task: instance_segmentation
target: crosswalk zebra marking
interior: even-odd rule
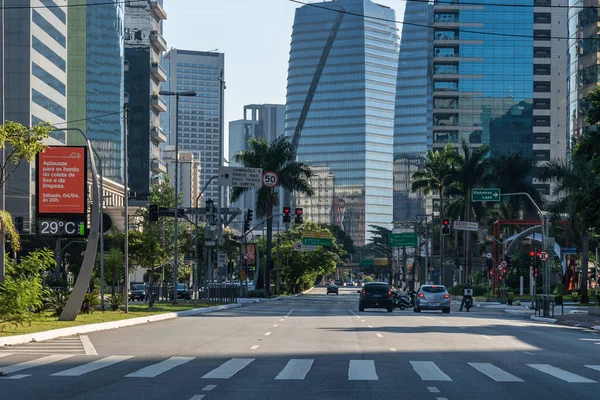
[[[4,367],[0,367],[0,372],[3,372],[5,374],[10,374],[31,368],[45,365],[73,357],[75,355],[69,354],[54,354],[51,355],[24,362]]]
[[[586,367],[593,370],[598,371],[600,371],[600,365],[585,365],[585,367]]]
[[[416,373],[420,376],[423,381],[452,381],[452,379],[442,371],[439,368],[434,362],[426,361],[409,361]]]
[[[31,376],[31,374],[17,374],[15,375],[0,377],[0,379],[7,380],[17,380],[25,378]]]
[[[467,363],[472,367],[490,378],[497,382],[523,382],[523,380],[489,363]]]
[[[596,381],[586,378],[581,376],[547,364],[526,364],[530,367],[564,381],[570,383],[596,383]]]
[[[202,379],[228,379],[244,368],[255,360],[254,358],[232,358],[218,367],[203,376],[202,375]]]
[[[124,376],[130,378],[151,378],[155,377],[176,367],[192,361],[195,357],[171,357],[168,359],[160,362],[146,367]]]
[[[86,364],[52,374],[51,376],[79,376],[113,365],[131,358],[134,356],[110,356],[99,360],[96,360]]]
[[[350,360],[348,372],[348,380],[377,380],[379,379],[377,375],[374,360]]]
[[[276,376],[275,380],[304,380],[306,376],[312,367],[314,359],[290,359],[284,369]]]

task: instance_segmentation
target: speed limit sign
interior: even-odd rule
[[[263,186],[272,187],[276,186],[278,183],[278,176],[275,172],[267,171],[263,173],[262,182],[263,182]]]

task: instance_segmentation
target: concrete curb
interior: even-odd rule
[[[539,317],[535,316],[531,316],[530,319],[534,321],[542,322],[551,323],[551,324],[556,323],[557,319],[551,318]]]
[[[180,317],[197,315],[222,310],[241,307],[241,304],[229,304],[219,306],[209,307],[155,315],[144,317],[140,317],[117,321],[102,323],[84,325],[73,327],[57,329],[46,331],[0,338],[0,346],[5,346],[50,340],[55,338],[114,329],[171,319]]]
[[[295,297],[299,297],[298,296],[306,294],[310,292],[315,288],[313,287],[309,289],[305,291],[304,291],[299,294],[294,295]]]

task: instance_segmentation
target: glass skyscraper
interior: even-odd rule
[[[340,9],[350,12],[343,16],[304,124],[297,152],[298,159],[318,168],[319,174],[333,181],[333,185],[317,185],[315,197],[319,199],[329,198],[331,204],[319,204],[318,214],[329,213],[329,223],[342,227],[353,239],[356,245],[364,245],[368,238],[369,224],[391,228],[393,193],[393,147],[395,102],[398,61],[398,37],[395,22],[394,10],[367,0],[339,0],[302,6],[296,10],[291,43],[288,74],[285,131],[286,136],[292,137],[320,58]],[[296,195],[296,204],[302,204],[304,200]],[[306,219],[311,220],[311,213],[305,213]]]

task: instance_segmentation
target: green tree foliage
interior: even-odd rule
[[[53,252],[48,249],[39,249],[30,253],[22,258],[20,263],[16,264],[7,258],[7,274],[3,283],[0,284],[0,324],[9,323],[17,326],[32,321],[35,317],[34,312],[42,309],[45,295],[45,291],[42,285],[42,279],[45,272],[55,267],[55,261],[53,256]]]
[[[348,255],[354,254],[356,251],[354,245],[353,239],[340,227],[335,225],[325,225],[321,224],[320,227],[324,229],[328,229],[334,236],[337,243],[341,245],[345,253]]]
[[[439,194],[442,200],[440,203],[440,215],[444,215],[444,203],[443,199],[447,196],[447,190],[449,183],[448,179],[454,167],[453,162],[453,158],[455,151],[453,146],[449,144],[440,151],[428,150],[425,156],[425,164],[424,168],[414,173],[411,178],[412,182],[411,187],[412,192],[422,191],[426,195],[434,193]]]
[[[111,285],[111,295],[114,296],[115,294],[115,286],[120,283],[123,279],[123,275],[124,256],[122,251],[118,248],[111,248],[105,256],[104,266],[105,268],[105,279],[107,283]]]
[[[277,173],[279,180],[279,187],[291,192],[299,192],[309,196],[314,193],[309,181],[314,174],[307,164],[295,161],[292,146],[288,139],[282,136],[269,143],[262,139],[253,139],[248,142],[249,150],[242,150],[234,156],[234,160],[241,163],[246,167],[262,168],[264,172],[269,171]],[[271,260],[273,221],[273,207],[278,206],[279,195],[274,188],[262,187],[257,190],[255,210],[258,218],[266,217],[267,232],[266,247],[266,286],[267,294],[270,294],[269,266]],[[230,201],[235,202],[247,189],[234,186]]]

